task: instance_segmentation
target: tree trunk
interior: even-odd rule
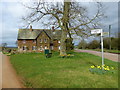
[[[67,33],[69,20],[69,12],[70,6],[70,2],[64,2],[64,9],[63,14],[64,12],[63,17],[63,22],[62,31],[61,42],[60,49],[61,47],[60,51],[60,55],[66,55],[67,54],[66,51],[66,45]]]

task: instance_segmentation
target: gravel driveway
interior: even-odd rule
[[[113,61],[118,62],[118,57],[119,55],[118,54],[108,53],[104,52],[104,57],[108,59]],[[75,52],[85,52],[93,54],[99,56],[101,56],[101,52],[97,51],[87,50],[75,49]],[[120,61],[119,60],[119,62],[120,62]]]
[[[11,64],[9,60],[10,57],[7,56],[1,53],[0,54],[0,78],[1,76],[0,81],[0,88],[23,88],[23,86],[20,82],[20,80],[16,74],[16,73]]]

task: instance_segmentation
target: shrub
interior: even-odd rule
[[[100,47],[100,42],[96,41],[98,40],[93,40],[93,41],[89,43],[87,47],[90,49],[96,49]]]
[[[87,44],[85,40],[83,40],[79,43],[78,48],[81,49],[85,49],[87,46]]]

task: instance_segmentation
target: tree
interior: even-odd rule
[[[109,49],[110,41],[110,39],[111,38],[107,37],[103,39],[104,47],[104,48]]]
[[[97,40],[95,40],[91,41],[88,45],[88,48],[91,49],[95,49],[99,48],[100,44]]]
[[[29,14],[21,18],[29,25],[30,25],[31,23],[38,22],[44,25],[45,26],[50,27],[54,25],[56,30],[58,28],[62,30],[61,43],[60,47],[61,47],[60,51],[60,55],[66,55],[66,43],[67,35],[69,35],[69,38],[73,38],[73,37],[75,34],[81,36],[88,36],[89,31],[91,28],[95,28],[99,23],[98,22],[103,16],[103,14],[101,10],[102,8],[102,4],[97,2],[97,10],[95,16],[94,14],[92,18],[89,17],[87,12],[87,8],[81,6],[79,2],[69,2],[71,1],[63,2],[54,2],[56,3],[51,2],[47,2],[39,1],[40,2],[35,2],[30,5],[32,6],[29,6],[22,4],[26,7],[31,10]],[[47,18],[47,21],[44,19]]]
[[[2,50],[4,50],[6,48],[7,44],[8,43],[2,43],[1,46],[2,46]]]
[[[87,46],[87,44],[85,40],[84,39],[82,40],[81,41],[78,45],[78,48],[81,49],[85,49]]]
[[[112,37],[111,40],[111,48],[115,50],[118,50],[119,48],[119,43],[118,45],[119,38],[116,38]]]

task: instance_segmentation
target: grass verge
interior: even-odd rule
[[[116,62],[111,61],[107,59],[105,59],[105,64],[110,66],[115,67],[115,73],[111,74],[109,73],[101,75],[95,74],[90,73],[89,70],[90,66],[93,65],[101,65],[101,57],[86,53],[79,53],[75,52],[71,53],[74,54],[74,57],[68,58],[61,58],[59,57],[59,53],[55,52],[54,52],[52,57],[50,58],[45,58],[44,54],[42,53],[33,53],[19,54],[11,55],[11,62],[16,70],[19,76],[23,78],[24,84],[26,87],[39,88],[118,88],[118,63]]]

